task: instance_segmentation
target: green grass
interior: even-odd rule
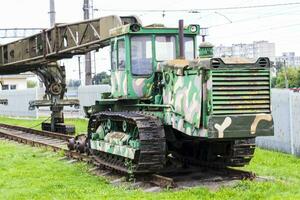
[[[0,123],[15,125],[19,126],[23,126],[28,128],[32,128],[40,130],[41,128],[41,123],[46,120],[49,121],[47,118],[41,118],[37,119],[33,118],[24,119],[20,118],[20,119],[15,118],[11,118],[3,117],[0,116]],[[85,133],[87,129],[88,120],[86,119],[65,119],[65,124],[71,125],[75,125],[77,134],[81,133]]]
[[[105,179],[91,175],[87,171],[89,167],[85,163],[69,164],[64,161],[59,161],[60,155],[55,153],[49,152],[43,149],[35,148],[0,140],[0,199],[86,199],[173,199],[241,199],[300,199],[300,159],[293,156],[281,153],[257,149],[255,156],[250,165],[244,168],[255,172],[260,176],[274,177],[274,180],[268,181],[241,181],[236,186],[228,187],[223,187],[216,191],[209,191],[208,189],[199,187],[180,191],[165,191],[158,193],[148,193],[138,190],[130,190],[120,187],[115,187],[107,183]],[[17,122],[20,125],[29,125],[34,123],[21,122],[13,120],[13,123]],[[83,120],[73,120],[77,124],[81,124]],[[6,123],[11,120],[1,120],[2,123]]]

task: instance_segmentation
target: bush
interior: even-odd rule
[[[293,67],[290,67],[286,68],[286,70],[287,75],[288,83],[289,88],[299,88],[300,86],[300,69]],[[285,88],[285,72],[284,68],[281,68],[281,69],[277,75],[277,77],[273,80],[272,78],[272,85],[275,85],[276,88]]]

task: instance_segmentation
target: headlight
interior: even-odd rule
[[[130,24],[130,29],[132,32],[136,32],[140,31],[141,27],[139,24],[132,24],[131,26]]]
[[[193,33],[197,32],[197,28],[198,29],[196,25],[191,25],[190,27],[190,31]]]

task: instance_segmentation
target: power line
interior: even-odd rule
[[[219,12],[215,11],[214,13],[223,17],[230,23],[232,23],[234,22],[230,19],[228,19],[230,18],[225,15]],[[212,27],[207,27],[210,28]]]
[[[254,17],[246,18],[238,20],[230,20],[230,22],[208,26],[208,28],[213,28],[222,26],[236,23],[251,21],[258,19],[270,18],[271,17],[283,15],[291,14],[291,13],[296,11],[299,12],[299,10],[296,10],[293,9],[296,9],[294,8],[288,10],[288,13],[287,11],[279,13],[273,13],[275,12],[267,13],[266,15]],[[224,15],[221,15],[227,18],[229,18]],[[297,7],[297,9],[299,9],[299,7]],[[290,11],[291,10],[295,11]]]
[[[209,11],[226,10],[232,10],[251,9],[259,8],[278,7],[287,6],[300,5],[300,2],[292,2],[288,3],[272,4],[253,5],[245,6],[221,7],[211,8],[188,9],[184,9],[170,10],[162,9],[164,10],[154,9],[144,9],[146,10],[140,9],[139,10],[133,9],[101,9],[101,11],[114,12],[180,12],[197,13],[205,11]]]

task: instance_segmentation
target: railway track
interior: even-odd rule
[[[128,181],[128,175],[119,172],[115,170],[112,170],[98,159],[94,157],[74,151],[70,151],[67,146],[68,140],[73,138],[73,136],[66,135],[58,133],[43,131],[17,126],[4,124],[0,124],[0,137],[9,140],[17,141],[16,142],[38,147],[45,147],[53,150],[54,151],[64,151],[66,158],[70,160],[71,162],[82,161],[90,163],[96,166],[90,171],[96,175],[105,176],[112,181],[110,182],[115,185],[126,184],[129,188],[138,187],[150,192],[154,192],[162,190],[164,188],[185,188],[197,186],[205,186],[212,187],[225,185],[230,182],[238,180],[252,180],[256,177],[254,173],[237,169],[229,168],[223,168],[199,167],[181,168],[169,169],[159,173],[150,175],[139,175],[134,177],[134,181]]]
[[[62,150],[64,151],[68,151],[67,147],[67,143],[69,139],[73,138],[72,136],[51,132],[45,131],[41,131],[33,129],[17,126],[4,124],[0,124],[0,137],[6,138],[7,139],[16,141],[20,143],[28,144],[34,146],[39,146],[48,147],[54,150],[54,151],[58,151]]]

